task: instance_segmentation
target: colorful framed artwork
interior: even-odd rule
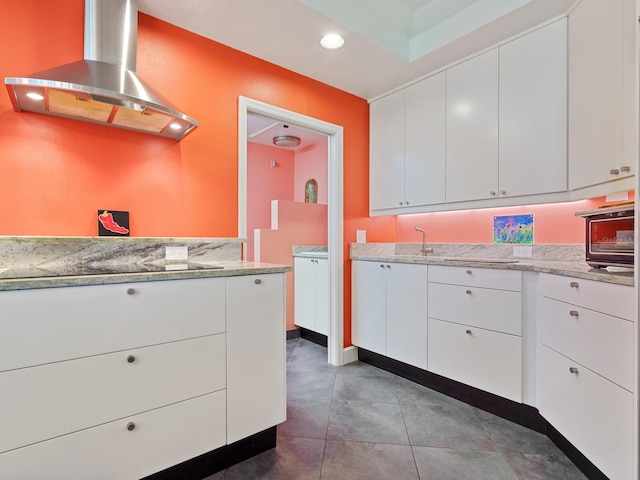
[[[533,244],[534,236],[534,214],[525,214],[523,215],[516,215],[494,216],[493,229],[494,244]]]

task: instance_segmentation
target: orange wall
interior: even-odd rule
[[[269,146],[252,143],[248,143],[247,148],[247,248],[247,260],[254,261],[254,237],[253,233],[255,229],[271,229],[271,200],[294,200],[294,186],[295,152]],[[276,166],[271,165],[272,160],[276,162]]]
[[[139,20],[137,73],[200,123],[201,127],[180,143],[134,132],[29,113],[14,113],[7,95],[0,91],[0,158],[3,182],[0,191],[0,235],[95,235],[97,209],[129,210],[132,236],[237,237],[237,147],[238,99],[240,95],[343,126],[344,130],[344,225],[345,344],[350,345],[350,265],[347,244],[355,241],[355,229],[375,230],[369,241],[394,241],[394,218],[368,219],[368,104],[364,100],[141,14]],[[83,0],[0,0],[4,21],[0,33],[0,77],[24,75],[83,58]]]

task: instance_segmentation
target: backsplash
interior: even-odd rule
[[[244,239],[228,238],[110,237],[28,237],[7,236],[0,238],[0,268],[41,268],[57,266],[67,266],[76,264],[93,265],[118,265],[136,263],[161,263],[165,261],[165,245],[186,245],[188,249],[188,262],[205,262],[241,259]]]
[[[426,256],[474,257],[491,258],[513,258],[513,245],[507,244],[462,244],[446,243],[440,244],[428,243],[427,248],[433,248],[433,252]],[[567,261],[584,261],[584,244],[543,244],[526,246],[532,248],[532,258],[522,258],[522,260],[554,261],[558,260]],[[371,256],[406,255],[420,255],[421,243],[351,243],[351,254]]]

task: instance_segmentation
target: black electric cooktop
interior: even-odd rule
[[[122,264],[115,265],[93,264],[80,264],[46,267],[18,268],[8,268],[4,269],[0,266],[0,279],[19,279],[49,277],[124,274],[149,273],[158,272],[181,271],[210,270],[223,269],[223,266],[192,263],[172,263],[170,264]]]

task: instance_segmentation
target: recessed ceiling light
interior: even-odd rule
[[[44,98],[44,96],[38,93],[34,92],[29,92],[28,94],[27,92],[27,97],[33,100],[43,100]]]
[[[335,33],[324,35],[320,41],[321,46],[326,49],[333,50],[341,48],[345,42],[344,38],[340,35]]]

